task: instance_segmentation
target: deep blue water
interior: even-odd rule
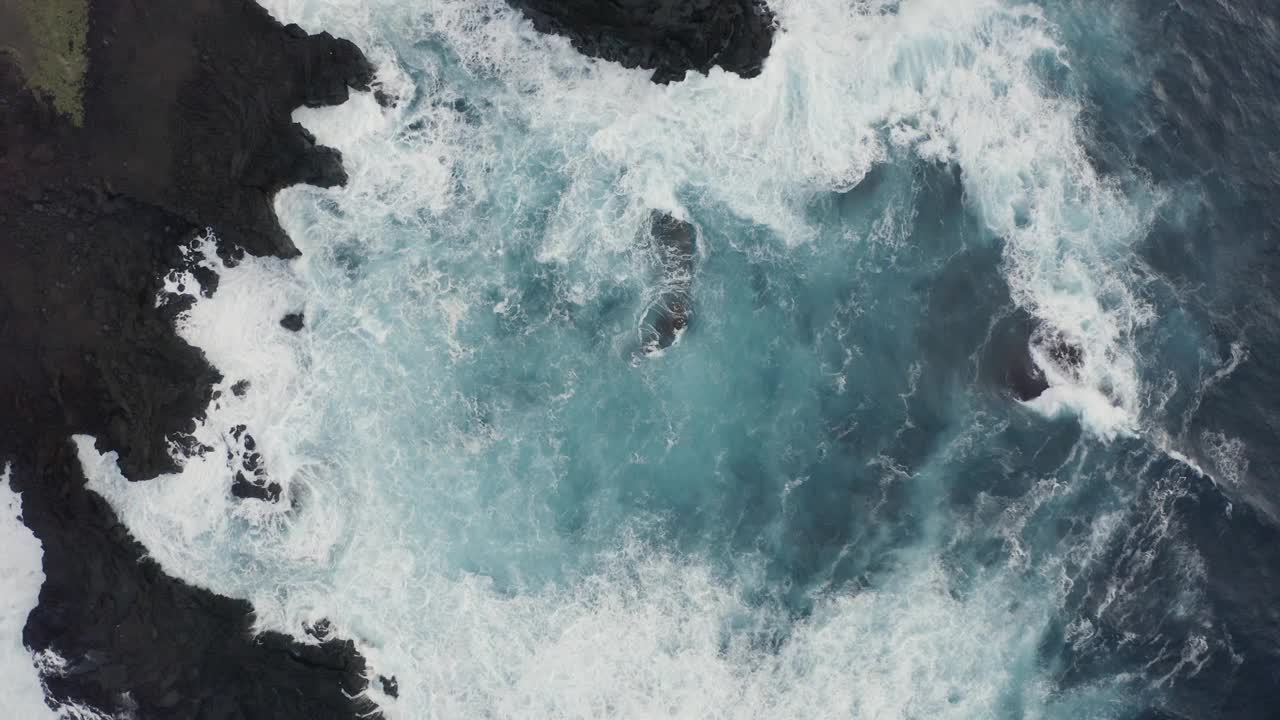
[[[1167,422],[1206,467],[1213,468],[1224,437],[1237,439],[1247,468],[1235,482],[1216,484],[1191,477],[1188,496],[1176,503],[1177,535],[1206,561],[1205,623],[1211,623],[1225,643],[1215,650],[1216,662],[1195,677],[1166,691],[1160,704],[1190,717],[1274,717],[1280,678],[1280,619],[1271,600],[1280,588],[1277,562],[1276,401],[1277,300],[1274,280],[1278,237],[1272,206],[1280,179],[1280,140],[1274,131],[1280,95],[1280,10],[1268,2],[1136,3],[1133,11],[1137,53],[1152,70],[1153,82],[1132,106],[1109,104],[1105,91],[1098,94],[1099,117],[1094,131],[1100,155],[1128,159],[1186,199],[1159,220],[1140,246],[1141,255],[1176,301],[1177,325],[1195,329],[1196,343],[1173,336],[1164,342],[1191,353],[1229,357],[1233,343],[1248,359],[1197,398],[1178,402]],[[1145,603],[1150,627],[1160,623],[1161,596],[1153,591]],[[1098,70],[1100,89],[1124,80],[1118,64],[1110,71]]]
[[[276,508],[231,500],[219,452],[175,477],[132,487],[101,467],[90,475],[168,571],[255,602],[264,626],[294,631],[322,616],[359,642],[377,671],[399,677],[401,699],[378,698],[397,717],[1273,717],[1280,704],[1280,538],[1275,481],[1276,224],[1269,210],[1279,182],[1280,12],[1263,2],[1051,2],[1039,8],[994,1],[774,2],[783,30],[764,74],[750,82],[718,74],[662,88],[533,34],[497,5],[280,1],[277,13],[351,37],[371,52],[399,106],[382,110],[368,98],[300,118],[346,155],[353,182],[343,191],[293,190],[280,200],[281,215],[306,257],[297,264],[251,263],[224,274],[217,298],[199,303],[183,330],[233,381],[248,376],[253,393],[210,414],[206,441],[228,443],[225,427],[245,421],[293,502]],[[646,319],[669,283],[645,224],[656,208],[697,227],[688,331],[662,354],[643,353]],[[1019,402],[1008,378],[1034,361],[1052,386],[1038,401]],[[309,329],[299,340],[276,328],[273,314],[305,306]]]

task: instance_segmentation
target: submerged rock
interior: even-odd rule
[[[1051,386],[1042,363],[1052,364],[1050,369],[1058,375],[1069,378],[1076,378],[1084,361],[1084,349],[1079,343],[1058,332],[1049,329],[1022,311],[1017,311],[994,325],[983,353],[982,365],[988,378],[1002,386],[1017,399],[1024,402],[1037,398]]]
[[[774,18],[762,0],[507,0],[511,5],[521,10],[540,32],[565,35],[579,52],[619,63],[626,67],[653,69],[653,82],[662,83],[683,80],[687,71],[708,72],[714,65],[747,78],[758,75],[772,45]]]
[[[1023,311],[1017,310],[1000,318],[991,326],[988,337],[980,353],[979,364],[980,375],[985,385],[1024,402],[1036,398],[1049,387],[1046,377],[1036,363],[1031,351],[1036,321]]]
[[[643,330],[645,351],[651,352],[671,346],[688,325],[691,312],[690,297],[695,260],[697,256],[696,229],[689,223],[662,212],[655,211],[651,214],[649,232],[661,271],[662,292],[651,306],[646,316]]]
[[[1071,376],[1078,375],[1084,359],[1084,352],[1082,347],[1076,342],[1060,334],[1055,334],[1042,341],[1041,346],[1047,353],[1048,357],[1058,369]]]
[[[1018,355],[1006,370],[1006,382],[1014,397],[1020,401],[1025,402],[1035,399],[1048,389],[1049,385],[1044,374],[1035,363],[1030,353]]]
[[[1081,369],[1085,359],[1083,346],[1076,340],[1057,330],[1041,325],[1032,336],[1030,346],[1042,374],[1046,371],[1074,382],[1079,380]]]

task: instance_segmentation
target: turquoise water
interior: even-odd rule
[[[292,264],[256,259],[226,270],[214,300],[201,300],[180,327],[233,382],[252,380],[243,400],[225,394],[199,433],[219,451],[189,461],[182,474],[133,487],[82,442],[90,478],[169,573],[254,602],[262,627],[295,633],[323,617],[358,642],[375,672],[399,679],[399,699],[369,691],[391,718],[543,717],[1135,717],[1208,668],[1230,667],[1233,641],[1204,602],[1205,561],[1177,532],[1176,505],[1203,481],[1177,428],[1212,376],[1235,368],[1140,255],[1143,239],[1184,200],[1121,154],[1099,159],[1095,92],[1118,104],[1147,84],[1142,66],[1123,76],[1108,59],[1131,56],[1130,11],[1061,4],[1044,9],[998,1],[772,2],[782,28],[764,73],[750,82],[719,72],[661,88],[639,73],[584,59],[496,3],[281,0],[270,8],[283,18],[352,38],[370,53],[394,108],[360,95],[341,108],[297,113],[322,142],[342,149],[352,180],[344,190],[287,190],[277,208],[304,257]],[[672,282],[646,229],[655,209],[697,228],[688,330],[664,352],[645,353],[646,318]],[[277,505],[231,498],[229,458],[246,452],[228,428],[244,422],[289,501]],[[1028,328],[1081,348],[1080,367],[1061,366],[1040,339],[1029,349],[1052,386],[1036,401],[1018,403],[1003,378],[1012,356],[1027,352]],[[295,336],[277,327],[279,316],[305,308],[308,330]]]

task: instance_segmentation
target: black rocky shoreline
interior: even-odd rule
[[[176,469],[167,447],[192,431],[220,378],[201,353],[176,336],[172,319],[190,303],[155,304],[166,273],[181,262],[180,247],[208,226],[215,226],[228,259],[240,251],[289,258],[298,252],[280,228],[271,205],[275,191],[298,182],[330,187],[346,181],[338,152],[321,146],[290,117],[294,108],[346,102],[349,88],[368,89],[373,68],[351,42],[282,25],[254,2],[179,3],[102,0],[90,3],[82,127],[30,91],[14,58],[0,53],[0,406],[0,463],[12,463],[11,484],[23,496],[23,520],[42,542],[45,583],[25,628],[24,643],[34,651],[54,651],[67,666],[42,678],[53,704],[77,704],[125,718],[337,718],[369,713],[364,662],[350,641],[323,637],[308,645],[274,633],[252,635],[252,607],[170,578],[148,557],[104,500],[88,490],[70,436],[82,432],[97,437],[99,450],[119,452],[121,468],[130,479],[145,480]]]
[[[88,489],[70,437],[78,433],[96,436],[99,450],[118,452],[120,468],[130,480],[143,481],[177,469],[168,448],[187,444],[221,377],[200,352],[177,337],[173,322],[191,300],[155,304],[166,274],[183,264],[182,248],[209,227],[216,229],[222,262],[233,265],[243,253],[288,258],[299,254],[274,217],[272,198],[279,189],[302,182],[328,188],[346,182],[339,152],[322,146],[290,116],[295,107],[341,104],[352,90],[370,90],[374,70],[355,44],[278,22],[253,0],[178,3],[88,0],[87,71],[83,84],[83,122],[56,111],[49,99],[32,91],[15,57],[0,51],[0,452],[23,499],[23,520],[43,545],[44,586],[25,627],[24,642],[33,652],[51,651],[67,661],[65,669],[42,676],[52,706],[78,705],[125,718],[326,718],[379,717],[365,697],[366,665],[350,640],[331,637],[327,628],[308,628],[314,642],[302,643],[275,633],[253,635],[250,603],[216,595],[165,575],[102,499]],[[773,20],[759,0],[627,0],[607,4],[581,0],[511,0],[542,31],[566,34],[583,53],[655,70],[654,82],[667,82],[718,65],[748,77],[758,72],[772,42]],[[289,330],[303,330],[301,315],[280,319]],[[379,679],[386,694],[395,696],[395,679]],[[215,276],[201,279],[205,292],[217,287]]]

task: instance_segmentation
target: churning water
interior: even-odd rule
[[[1247,447],[1231,423],[1203,419],[1205,398],[1251,360],[1248,337],[1222,332],[1200,289],[1216,280],[1167,270],[1168,237],[1198,237],[1209,193],[1151,147],[1171,85],[1150,30],[1181,10],[1120,3],[1020,4],[1003,0],[772,0],[781,28],[762,75],[749,81],[718,70],[671,85],[575,53],[564,39],[542,36],[498,0],[273,0],[276,16],[354,39],[375,62],[391,108],[364,93],[339,108],[298,111],[297,119],[344,155],[351,182],[343,189],[291,188],[276,205],[303,258],[293,262],[254,258],[225,269],[206,243],[197,249],[222,276],[216,296],[197,302],[179,328],[226,376],[199,436],[214,451],[188,460],[182,473],[133,486],[82,436],[80,454],[90,478],[168,573],[254,603],[260,627],[295,634],[323,618],[358,643],[375,673],[398,678],[399,698],[369,690],[390,718],[1122,718],[1155,709],[1258,714],[1243,688],[1269,672],[1265,620],[1227,617],[1203,531],[1230,545],[1236,522],[1264,523],[1247,502]],[[698,247],[688,276],[672,277],[647,229],[655,210],[692,223]],[[673,282],[689,289],[690,326],[669,349],[645,352],[646,325]],[[1029,342],[1050,389],[1025,404],[1011,397],[1004,375]],[[283,495],[278,504],[231,497],[232,477],[253,452]],[[290,334],[277,321],[302,309],[308,328]]]

